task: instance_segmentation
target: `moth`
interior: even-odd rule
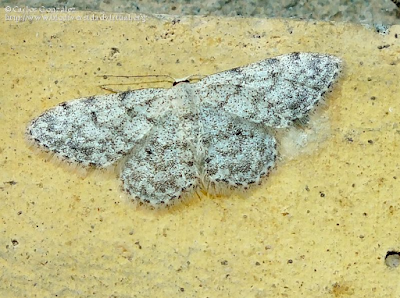
[[[290,127],[297,120],[304,118],[324,97],[336,81],[340,73],[342,62],[340,58],[331,55],[315,53],[291,53],[207,76],[196,83],[179,82],[169,89],[157,88],[142,89],[112,94],[92,96],[62,103],[48,110],[32,121],[27,128],[27,137],[40,148],[53,154],[62,159],[88,167],[106,168],[122,161],[120,176],[124,190],[137,201],[154,207],[173,204],[183,196],[202,188],[246,188],[260,181],[263,176],[267,176],[274,166],[278,154],[276,141],[270,129]]]

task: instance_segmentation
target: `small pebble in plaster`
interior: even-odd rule
[[[388,251],[385,258],[385,264],[389,267],[394,268],[399,266],[400,262],[400,253],[395,251]]]
[[[400,8],[400,0],[391,0],[396,6]]]
[[[185,81],[177,82],[171,89],[143,89],[113,94],[87,97],[63,103],[45,112],[30,123],[27,129],[27,137],[45,151],[53,153],[58,157],[85,166],[104,168],[123,160],[120,175],[124,190],[140,203],[146,203],[154,207],[171,205],[184,195],[201,187],[208,189],[224,189],[247,188],[268,174],[274,166],[277,155],[276,142],[273,132],[278,128],[287,128],[295,122],[305,118],[311,109],[321,102],[338,77],[341,69],[341,60],[334,56],[315,53],[291,53],[208,76],[196,83],[190,84]]]

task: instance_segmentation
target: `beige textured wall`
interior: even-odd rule
[[[189,17],[179,19],[145,16],[143,21],[28,21],[18,23],[2,19],[0,27],[0,124],[0,219],[0,297],[357,297],[396,297],[400,294],[399,281],[400,268],[388,268],[383,261],[388,250],[400,250],[400,223],[399,83],[400,26],[392,27],[389,35],[383,36],[355,25],[260,19]],[[345,60],[345,71],[326,108],[330,118],[330,134],[315,152],[281,163],[263,186],[249,193],[247,198],[229,197],[212,198],[204,196],[172,210],[161,212],[135,209],[123,198],[118,178],[114,173],[98,173],[82,176],[31,150],[23,137],[27,123],[48,108],[74,98],[107,92],[97,87],[105,81],[96,75],[109,74],[139,75],[146,74],[168,74],[178,78],[194,74],[205,75],[292,51],[308,51],[334,54]]]

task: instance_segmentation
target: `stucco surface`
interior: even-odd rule
[[[395,297],[399,295],[399,268],[389,268],[384,264],[387,251],[400,250],[400,219],[399,82],[400,26],[393,26],[389,35],[384,36],[356,25],[279,20],[206,17],[156,17],[130,15],[138,20],[126,21],[84,20],[56,21],[43,20],[19,22],[0,20],[0,43],[0,169],[0,297]],[[54,161],[30,148],[24,137],[26,126],[31,119],[58,103],[80,97],[108,92],[98,87],[106,82],[101,75],[136,75],[165,74],[178,78],[196,74],[206,75],[293,51],[330,53],[344,60],[344,72],[325,108],[330,120],[329,134],[311,154],[304,154],[280,163],[264,184],[240,197],[211,197],[204,194],[170,210],[156,211],[135,208],[122,194],[117,176],[114,172],[96,172],[85,175]],[[131,88],[155,87],[147,84],[134,84]],[[75,12],[75,16],[92,14]]]

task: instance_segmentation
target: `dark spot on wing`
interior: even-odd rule
[[[67,102],[63,102],[58,105],[61,106],[65,111],[68,107],[69,109],[69,104]]]
[[[94,100],[95,100],[94,96],[91,96],[89,97],[84,101],[86,105],[90,105],[88,106],[92,105]]]

